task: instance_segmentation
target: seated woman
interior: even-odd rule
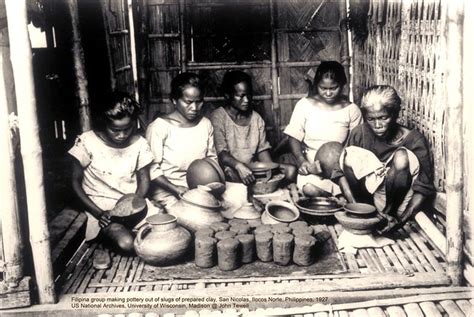
[[[311,188],[314,196],[327,194],[337,195],[341,193],[339,187],[328,180],[324,180],[310,172],[314,168],[313,163],[315,155],[320,146],[327,142],[336,141],[341,143],[345,142],[351,130],[362,122],[362,117],[359,107],[347,99],[342,93],[343,88],[347,81],[343,66],[335,61],[324,61],[319,65],[314,78],[312,91],[316,93],[298,101],[294,109],[289,123],[284,132],[289,138],[289,143],[291,150],[299,165],[297,185],[299,189],[306,193],[306,188]]]
[[[172,113],[158,118],[149,125],[146,136],[155,158],[150,168],[151,186],[150,190],[152,199],[168,208],[178,200],[179,195],[187,191],[186,174],[188,167],[194,160],[209,157],[217,160],[214,145],[213,129],[210,121],[201,114],[203,103],[203,85],[201,80],[195,73],[181,73],[172,80],[170,97],[175,109]]]
[[[435,192],[432,176],[432,165],[427,141],[421,133],[414,129],[410,129],[397,123],[397,119],[400,111],[401,100],[394,88],[382,85],[369,88],[362,97],[362,113],[366,122],[354,129],[348,139],[347,146],[343,152],[341,144],[339,150],[344,157],[325,162],[318,151],[317,157],[321,157],[321,165],[324,176],[338,181],[346,198],[350,201],[367,202],[375,205],[380,215],[386,220],[379,232],[387,232],[396,230],[420,209],[421,205],[427,197]],[[333,152],[338,148],[328,144]],[[339,156],[333,154],[324,156],[335,158]],[[319,151],[323,151],[329,146],[325,145]]]
[[[226,102],[223,106],[216,109],[211,115],[211,121],[214,128],[214,137],[216,149],[220,161],[224,168],[227,180],[234,182],[241,182],[246,185],[255,181],[255,178],[247,164],[253,161],[272,162],[270,151],[271,147],[266,138],[265,123],[261,116],[253,110],[252,98],[253,93],[251,76],[241,71],[230,71],[224,75],[222,87],[225,95]],[[296,167],[286,164],[279,165],[284,168],[286,179],[292,182],[296,176]]]

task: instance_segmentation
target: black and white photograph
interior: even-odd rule
[[[0,0],[0,153],[1,157],[0,268],[0,316],[193,317],[314,317],[473,316],[474,301],[473,200],[473,108],[467,103],[474,98],[474,36],[474,1],[464,0]]]

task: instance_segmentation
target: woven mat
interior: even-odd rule
[[[140,281],[150,281],[174,279],[201,279],[224,278],[269,277],[299,275],[311,275],[334,274],[345,272],[336,251],[336,247],[332,239],[328,239],[317,248],[317,255],[315,263],[306,267],[293,264],[286,266],[281,266],[271,262],[266,262],[256,261],[252,263],[243,265],[237,269],[232,271],[221,271],[217,265],[211,268],[206,269],[197,267],[193,261],[188,261],[182,264],[164,267],[156,267],[149,265],[145,265]]]

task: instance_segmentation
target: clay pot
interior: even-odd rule
[[[220,212],[221,204],[210,192],[211,190],[205,186],[199,186],[195,189],[192,189],[180,196],[181,200],[169,207],[168,212],[178,218],[178,223],[189,230],[195,232],[201,229],[209,228],[210,224],[223,221],[224,219]]]
[[[209,158],[199,159],[193,161],[188,168],[186,175],[186,180],[189,188],[191,189],[195,188],[199,185],[206,185],[215,182],[219,182],[225,184],[225,177],[224,173],[217,162]]]
[[[134,247],[137,255],[147,263],[153,265],[167,265],[175,263],[185,254],[192,240],[191,235],[187,230],[177,225],[177,217],[167,214],[157,214],[146,218],[147,224],[140,228],[134,242]]]
[[[287,202],[283,201],[271,201],[265,206],[265,211],[262,215],[261,219],[263,224],[291,223],[291,222],[295,221],[299,218],[300,214],[299,210],[293,205]]]

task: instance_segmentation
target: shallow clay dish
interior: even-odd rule
[[[221,203],[211,194],[211,189],[206,186],[198,185],[198,187],[190,190],[186,192],[180,196],[183,200],[194,205],[205,208],[216,209],[221,207]]]
[[[334,199],[322,197],[313,197],[309,198],[303,198],[297,201],[296,204],[301,213],[313,216],[332,216],[338,211],[342,210],[342,206]]]

